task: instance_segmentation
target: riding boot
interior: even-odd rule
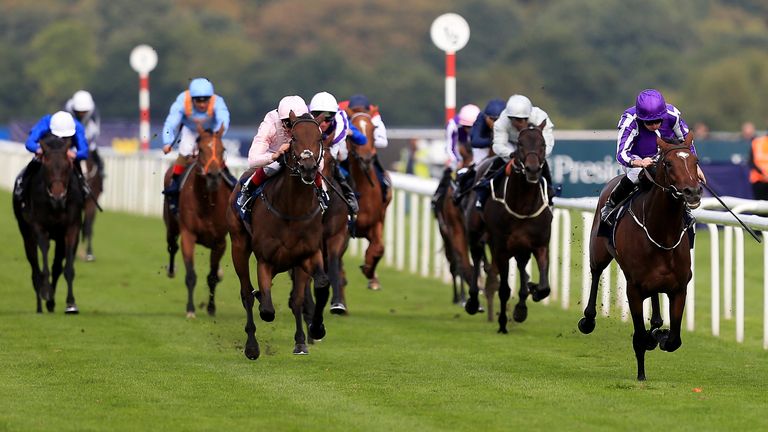
[[[329,197],[327,193],[323,188],[322,183],[322,178],[319,171],[315,178],[315,189],[321,211],[324,213],[329,206]]]
[[[80,189],[83,194],[83,197],[86,198],[91,195],[91,191],[87,181],[82,171],[80,163],[76,161],[73,165],[73,171],[77,180]]]
[[[556,191],[554,185],[552,184],[551,173],[546,160],[545,160],[543,165],[542,172],[542,176],[546,181],[547,188],[548,204],[550,208],[553,207],[553,199],[556,195]]]
[[[601,220],[607,223],[610,216],[616,206],[626,200],[631,195],[635,188],[635,184],[627,177],[625,175],[616,186],[611,193],[603,208],[601,210]]]
[[[446,167],[444,171],[443,175],[440,181],[432,198],[431,202],[433,210],[435,210],[439,201],[444,197],[450,184],[451,180],[452,169],[450,167]]]
[[[180,189],[179,181],[182,174],[173,173],[171,179],[171,181],[168,187],[163,190],[162,194],[170,196],[178,196]]]
[[[475,209],[482,209],[490,193],[490,189],[491,183],[496,176],[503,172],[503,168],[505,164],[503,159],[500,157],[496,157],[492,162],[488,169],[484,174],[483,178],[473,187],[476,192],[476,196]]]
[[[35,156],[22,171],[16,179],[14,189],[14,196],[25,201],[26,195],[31,177],[38,172],[42,164],[39,159]]]
[[[104,163],[97,149],[95,148],[91,151],[92,157],[93,155],[94,162],[97,168],[97,173],[101,174],[103,178],[104,176]]]
[[[373,163],[377,171],[377,176],[380,181],[382,193],[382,201],[386,200],[387,195],[388,191],[391,186],[389,181],[385,175],[385,171],[378,158],[378,155],[373,155]]]
[[[476,176],[475,165],[473,164],[468,167],[463,168],[457,171],[456,180],[456,189],[453,196],[454,205],[459,206],[462,199],[471,188],[471,186],[474,182]]]
[[[359,211],[359,205],[355,191],[351,187],[341,172],[338,168],[333,171],[334,177],[339,184],[347,204],[349,214],[353,218]]]

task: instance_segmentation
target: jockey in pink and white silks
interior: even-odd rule
[[[601,220],[606,221],[616,206],[630,196],[639,180],[639,176],[643,169],[652,166],[658,153],[656,138],[684,140],[689,132],[689,128],[676,107],[666,102],[663,96],[657,89],[645,89],[638,94],[635,105],[628,108],[623,112],[618,124],[617,153],[616,158],[626,175],[615,187],[601,212]],[[705,179],[703,172],[697,166],[697,174],[701,181]],[[695,155],[696,151],[692,141],[691,146],[691,152]]]
[[[320,117],[320,126],[323,141],[330,140],[329,154],[340,163],[348,158],[348,151],[346,141],[347,136],[356,145],[367,145],[367,137],[350,123],[345,111],[340,109],[336,98],[328,92],[321,92],[314,95],[309,104],[310,111],[313,117]],[[348,208],[350,217],[354,219],[359,209],[358,202],[354,191],[350,186],[347,179],[350,174],[337,163],[332,175],[340,185]]]
[[[249,169],[255,168],[254,173],[244,181],[236,202],[239,211],[243,217],[249,212],[252,195],[251,191],[256,189],[268,179],[276,174],[283,168],[278,160],[281,155],[290,149],[292,123],[291,125],[290,117],[291,112],[298,117],[309,113],[306,102],[299,96],[293,95],[283,97],[280,101],[277,109],[268,112],[261,123],[249,149],[248,158]],[[321,173],[324,164],[321,158],[315,183],[320,203],[323,209],[327,208],[328,198],[323,189]]]

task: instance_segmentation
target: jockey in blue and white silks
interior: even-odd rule
[[[645,89],[638,94],[635,105],[625,109],[617,125],[618,133],[616,158],[626,175],[615,187],[601,212],[601,217],[605,222],[617,204],[623,201],[631,194],[639,180],[639,176],[643,169],[652,165],[658,153],[657,138],[684,140],[690,131],[680,112],[674,105],[666,103],[665,99],[659,91],[654,89]],[[704,173],[697,167],[698,178],[704,180]],[[695,155],[696,151],[692,141],[691,146],[691,152]]]

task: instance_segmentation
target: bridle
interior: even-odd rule
[[[531,150],[526,152],[519,143],[520,139],[518,135],[518,142],[512,166],[515,173],[522,173],[525,169],[525,162],[529,156],[535,156],[538,163],[538,169],[542,170],[546,159],[540,155],[538,149]],[[535,126],[530,125],[519,133],[522,134],[535,129]]]
[[[215,133],[208,145],[211,150],[211,156],[205,164],[199,166],[202,170],[203,174],[207,175],[210,171],[211,165],[215,163],[217,168],[221,170],[223,166],[223,160],[219,156],[218,147],[222,141],[217,139]]]
[[[301,174],[301,167],[300,162],[309,159],[313,159],[315,164],[310,168],[318,168],[323,157],[324,148],[322,137],[318,139],[319,149],[317,157],[311,149],[304,149],[298,156],[294,151],[286,152],[290,154],[290,158],[285,152],[283,155],[283,162],[288,169],[291,176],[297,176],[306,184],[313,184],[313,180],[309,181],[306,181]],[[319,125],[317,121],[313,119],[303,118],[298,118],[291,124],[291,136],[290,145],[292,149],[296,141],[294,134],[294,130],[298,124],[311,122],[319,129]]]
[[[683,193],[674,185],[669,183],[669,166],[666,162],[667,156],[672,151],[684,150],[690,153],[690,148],[685,145],[675,145],[663,151],[656,162],[657,167],[659,164],[663,167],[664,179],[668,186],[665,186],[659,183],[649,171],[648,169],[643,169],[643,172],[646,178],[654,185],[663,191],[671,194],[674,199],[683,199]]]
[[[375,185],[370,175],[371,165],[373,158],[366,158],[362,156],[357,152],[356,145],[351,145],[350,148],[349,153],[359,164],[361,169],[364,173],[367,180],[371,187]],[[350,116],[350,125],[355,118],[362,117],[366,119],[372,123],[372,117],[369,113],[363,112],[357,112]],[[369,143],[372,145],[374,143]]]

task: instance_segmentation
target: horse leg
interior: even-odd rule
[[[658,342],[661,350],[669,352],[675,351],[682,345],[681,336],[681,326],[686,298],[686,290],[681,290],[680,292],[670,295],[670,330],[655,329],[652,333],[654,337]]]
[[[383,223],[379,222],[371,230],[370,243],[365,255],[365,263],[363,267],[363,272],[369,280],[368,284],[368,288],[372,290],[380,290],[381,287],[375,271],[378,263],[383,256],[384,252],[383,237]]]
[[[55,294],[59,278],[63,270],[63,263],[65,255],[65,242],[63,238],[57,238],[55,241],[54,256],[51,268],[51,298],[46,301],[46,307],[48,311],[53,312],[55,308]]]
[[[226,248],[226,239],[222,237],[221,241],[212,248],[210,258],[210,271],[207,277],[207,282],[209,289],[209,301],[207,307],[208,314],[213,317],[216,313],[215,294],[216,287],[220,280],[219,276],[220,262]]]
[[[584,310],[584,317],[578,323],[579,330],[584,334],[589,334],[594,330],[596,323],[596,301],[600,278],[602,273],[608,266],[613,259],[606,246],[606,242],[597,238],[595,232],[594,228],[590,244],[590,257],[591,283],[589,297]],[[627,286],[631,283],[628,281]]]
[[[472,275],[470,280],[469,293],[469,297],[466,302],[465,306],[465,310],[468,314],[473,315],[477,313],[479,309],[479,302],[478,298],[479,292],[478,281],[480,276],[481,262],[485,255],[484,246],[480,241],[479,235],[475,236],[471,232],[468,237],[470,253],[472,257],[473,267]]]
[[[257,275],[259,290],[256,295],[259,300],[259,313],[262,320],[266,322],[272,322],[275,318],[275,311],[272,299],[271,293],[272,279],[274,275],[271,265],[258,261],[257,262]]]
[[[188,293],[188,299],[186,307],[186,318],[196,318],[193,294],[197,279],[196,273],[194,267],[194,248],[196,240],[196,236],[192,233],[186,230],[181,233],[181,239],[182,255],[186,271],[185,282]]]
[[[40,274],[40,283],[39,290],[40,298],[45,301],[49,312],[53,312],[53,306],[48,307],[48,301],[54,300],[54,294],[50,282],[50,275],[48,261],[48,256],[50,244],[50,239],[48,234],[40,231],[38,231],[36,236],[37,240],[37,246],[40,250],[40,254],[42,257],[42,268]]]
[[[174,259],[179,247],[178,243],[179,231],[177,227],[176,222],[171,219],[175,217],[170,214],[166,216],[171,220],[166,220],[166,234],[167,250],[169,254],[169,263],[167,269],[167,275],[170,279],[175,277],[175,268]]]
[[[341,254],[339,251],[343,250],[345,239],[344,235],[339,238],[330,239],[327,244],[327,252],[326,254],[327,260],[326,264],[328,277],[332,288],[332,295],[330,313],[340,315],[347,315],[347,309],[342,294],[343,287],[341,277]]]
[[[36,313],[42,313],[42,304],[41,300],[42,296],[41,292],[42,282],[42,274],[40,269],[37,245],[33,238],[34,234],[30,231],[24,231],[23,233],[25,251],[26,257],[31,267],[31,278],[36,299]]]
[[[645,373],[644,360],[647,343],[647,336],[644,317],[643,306],[643,299],[638,293],[639,287],[633,285],[627,284],[627,293],[628,301],[633,323],[634,330],[633,337],[633,346],[637,363],[637,381],[646,381]]]
[[[323,269],[323,258],[322,253],[319,249],[311,259],[304,262],[305,272],[312,275],[314,281],[315,309],[311,324],[309,326],[309,336],[313,339],[320,340],[325,336],[326,332],[323,322],[323,310],[328,301],[330,288],[329,287],[330,283]]]
[[[83,239],[86,244],[85,262],[93,262],[95,258],[93,254],[92,244],[93,228],[95,217],[96,208],[94,203],[88,200],[85,206],[82,234]]]
[[[526,300],[529,293],[529,282],[530,278],[525,268],[530,258],[530,253],[523,253],[515,256],[520,280],[519,295],[518,303],[515,306],[513,313],[513,319],[517,322],[523,323],[527,317],[527,309]],[[504,282],[504,278],[502,275],[501,281],[502,285]]]
[[[488,317],[488,321],[492,323],[494,314],[493,305],[495,295],[499,288],[499,276],[496,264],[494,263],[490,263],[484,262],[484,269],[486,273],[485,295],[487,303]],[[483,258],[485,258],[485,254],[483,254]]]
[[[303,308],[302,312],[305,324],[309,327],[311,325],[315,307],[315,304],[312,296],[310,280],[308,277],[304,289],[305,290],[304,295]],[[313,344],[314,340],[311,337],[308,339],[308,343]]]
[[[65,259],[66,264],[64,270],[64,276],[67,283],[67,292],[65,314],[78,314],[79,310],[76,304],[73,292],[73,283],[75,275],[74,264],[79,238],[79,224],[74,224],[68,228],[64,239],[61,239],[65,245],[63,252],[66,254]],[[56,248],[58,254],[59,248]]]
[[[651,351],[655,349],[659,342],[655,334],[655,332],[659,331],[663,324],[663,319],[662,319],[660,310],[659,293],[651,295],[651,310],[650,327],[647,332],[646,337],[646,350]],[[667,329],[658,334],[660,335],[668,333]]]
[[[256,326],[253,317],[253,306],[255,301],[254,290],[250,279],[249,264],[249,260],[251,252],[247,243],[247,236],[242,232],[230,231],[231,243],[231,252],[233,264],[240,283],[240,291],[241,301],[247,316],[247,321],[244,329],[247,335],[244,353],[248,359],[255,360],[259,357],[260,353],[258,343],[255,337]]]
[[[548,246],[542,246],[534,250],[534,255],[537,265],[539,273],[539,283],[537,284],[528,282],[528,288],[534,301],[537,302],[549,296],[551,290],[550,287],[548,278],[549,258],[549,253]]]
[[[500,310],[498,320],[499,328],[498,333],[508,334],[507,325],[508,319],[506,311],[507,311],[507,304],[511,295],[511,289],[508,282],[509,268],[509,256],[505,257],[500,257],[498,263],[499,272],[501,277],[498,290],[500,305]],[[516,306],[514,317],[517,322],[522,322],[522,320],[518,321],[517,310]],[[496,260],[496,255],[494,253],[494,260]]]
[[[292,287],[289,304],[294,316],[296,326],[294,337],[295,344],[293,354],[298,355],[305,355],[309,354],[308,348],[306,342],[306,336],[303,329],[302,314],[305,303],[304,299],[309,283],[309,275],[299,267],[294,267],[292,274]]]

